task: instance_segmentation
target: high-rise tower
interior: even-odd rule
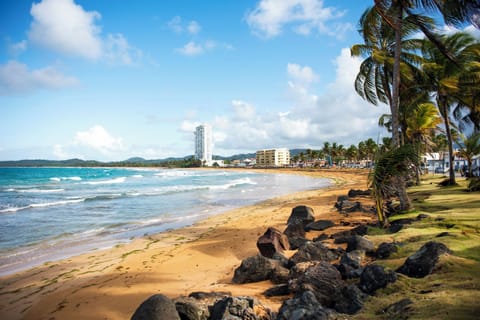
[[[212,161],[212,130],[211,125],[203,124],[196,127],[195,133],[195,158],[200,160],[207,165],[211,165]]]

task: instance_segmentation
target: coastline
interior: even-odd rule
[[[128,319],[140,303],[153,294],[161,293],[171,297],[186,295],[194,291],[228,291],[235,295],[249,295],[257,297],[266,305],[276,309],[282,304],[279,298],[267,299],[261,294],[271,283],[257,283],[242,285],[232,284],[233,272],[244,258],[257,254],[256,241],[270,226],[283,230],[293,207],[302,204],[310,206],[314,209],[316,219],[326,219],[337,220],[342,219],[333,207],[336,198],[347,193],[349,189],[366,189],[367,170],[292,170],[286,169],[274,170],[268,169],[261,172],[297,174],[330,179],[334,182],[330,187],[286,195],[209,217],[190,226],[164,232],[105,250],[97,250],[67,259],[53,262],[9,276],[0,277],[0,315],[2,319]],[[330,232],[339,231],[333,227]]]

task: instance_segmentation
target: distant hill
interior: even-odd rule
[[[190,155],[183,157],[171,157],[163,159],[145,159],[141,157],[134,157],[121,161],[104,162],[93,160],[84,160],[75,158],[66,160],[53,160],[33,159],[13,161],[0,161],[0,167],[81,167],[114,166],[163,166],[170,163],[184,161],[192,158],[194,155]],[[226,161],[239,160],[256,157],[256,153],[246,153],[242,154],[238,154],[230,156],[213,155],[213,160],[222,160]],[[306,149],[292,149],[290,152],[292,157],[300,153],[306,151]]]

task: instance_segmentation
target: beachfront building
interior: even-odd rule
[[[290,164],[290,151],[285,148],[277,148],[275,149],[268,149],[260,150],[256,152],[256,166],[267,167],[273,167],[286,166]]]
[[[206,124],[203,124],[196,127],[194,134],[195,134],[195,158],[202,161],[202,164],[208,166],[212,165],[212,157],[213,153],[212,146],[212,129],[210,125]]]

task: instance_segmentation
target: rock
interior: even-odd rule
[[[367,265],[364,269],[360,277],[359,288],[364,292],[369,294],[373,294],[377,290],[386,287],[390,283],[395,282],[397,278],[395,272],[391,271],[386,272],[383,266],[376,265]]]
[[[351,279],[359,278],[363,272],[363,268],[362,267],[358,268],[354,268],[350,265],[341,263],[342,264],[335,265],[335,266],[340,273],[341,273],[342,279],[346,280]]]
[[[368,227],[365,225],[360,225],[356,227],[348,230],[341,231],[331,235],[331,238],[336,239],[344,238],[347,237],[355,235],[359,235],[361,236],[366,235],[368,231]]]
[[[348,193],[348,197],[366,196],[370,196],[371,194],[371,190],[360,190],[350,189]]]
[[[285,296],[290,294],[290,290],[289,289],[288,284],[281,284],[272,287],[268,289],[264,292],[264,295],[268,297],[279,296]]]
[[[375,250],[374,244],[369,240],[361,236],[356,235],[347,238],[347,247],[346,251],[349,252],[355,250],[363,250],[368,253],[373,253]]]
[[[436,238],[441,237],[449,236],[453,235],[448,232],[442,232],[440,233],[435,236]]]
[[[336,311],[341,313],[348,314],[354,314],[360,310],[363,306],[364,301],[368,297],[356,286],[352,284],[342,287],[341,294],[342,298],[336,302],[334,307]]]
[[[209,320],[210,314],[208,304],[203,303],[196,299],[191,297],[180,297],[174,300],[176,309],[179,315],[182,320]]]
[[[143,302],[136,310],[132,316],[130,320],[165,320],[163,319],[179,320],[181,319],[178,313],[174,302],[164,295],[160,294],[155,294]]]
[[[222,291],[218,292],[207,292],[199,291],[197,292],[192,292],[187,296],[198,300],[210,301],[208,302],[211,304],[213,303],[210,303],[226,296],[231,296],[231,292]]]
[[[391,225],[396,225],[400,224],[402,225],[411,224],[416,220],[412,218],[402,218],[390,222]]]
[[[290,265],[300,263],[298,262],[313,261],[331,261],[337,259],[339,255],[331,250],[325,246],[320,242],[316,242],[308,241],[301,247],[298,250],[290,259]]]
[[[273,313],[254,298],[250,297],[225,297],[214,304],[211,311],[211,320],[274,320],[275,318]]]
[[[452,253],[453,252],[443,244],[438,242],[430,241],[425,244],[416,252],[412,255],[407,258],[404,264],[397,269],[397,272],[404,274],[410,277],[422,278],[430,274],[438,261],[440,255],[448,253]]]
[[[293,223],[288,225],[284,232],[284,234],[288,237],[290,249],[294,250],[299,248],[301,246],[307,241],[308,241],[305,237],[306,232],[303,223]]]
[[[318,220],[308,224],[305,228],[306,231],[309,231],[313,230],[318,231],[322,231],[335,225],[333,221],[329,220]]]
[[[300,205],[292,209],[291,215],[290,216],[287,222],[288,225],[292,224],[296,224],[301,223],[304,227],[315,220],[314,216],[314,212],[312,208],[304,205]]]
[[[349,213],[354,212],[363,211],[363,208],[361,203],[357,201],[343,200],[345,201],[337,202],[335,205],[335,206],[339,212],[344,213]]]
[[[416,219],[417,221],[421,221],[422,220],[431,217],[427,214],[422,214],[424,213],[417,215]]]
[[[332,311],[324,308],[317,300],[314,294],[310,291],[305,291],[291,299],[285,300],[282,305],[277,316],[276,320],[327,320],[331,319]]]
[[[400,230],[404,228],[402,227],[405,225],[401,224],[393,224],[389,226],[388,231],[391,233],[396,233],[400,231]]]
[[[341,195],[343,196],[339,196],[338,195],[337,200],[336,202],[340,202],[345,201],[349,199],[349,197],[345,195]]]
[[[287,236],[277,229],[270,226],[265,233],[257,241],[257,247],[262,255],[269,258],[273,257],[275,253],[282,253],[286,250],[290,249],[288,238]]]
[[[312,239],[313,242],[318,242],[323,241],[328,239],[330,237],[327,234],[323,233],[319,235],[319,236]]]
[[[393,319],[398,320],[405,320],[409,318],[411,313],[412,313],[412,309],[411,306],[413,303],[410,299],[406,298],[394,303],[376,313],[379,314],[384,315],[385,318]]]
[[[232,281],[238,284],[255,282],[272,279],[275,273],[288,272],[288,270],[282,270],[286,268],[284,268],[281,261],[267,258],[261,255],[258,255],[244,259],[239,267],[235,269],[234,276]]]
[[[305,265],[296,266],[292,269],[291,276],[292,278],[289,282],[289,287],[290,291],[296,294],[301,294],[306,291],[310,291],[314,293],[316,299],[323,307],[333,308],[336,302],[341,296],[341,289],[345,286],[345,282],[342,280],[340,272],[335,267],[329,263],[324,261],[313,263],[305,263]],[[301,272],[305,267],[307,268]]]
[[[362,260],[363,260],[365,256],[365,252],[361,250],[355,250],[353,251],[347,252],[343,254],[340,260],[340,264],[345,264],[355,269],[356,269],[360,268],[362,264]]]
[[[396,244],[394,243],[388,243],[384,242],[380,244],[375,252],[375,256],[379,259],[385,259],[389,257],[390,257],[391,254],[397,252],[398,250],[398,248]]]
[[[306,234],[304,225],[302,224],[304,223],[290,223],[292,224],[288,224],[286,229],[284,230],[284,234],[288,236],[289,238],[292,237],[305,237]]]

